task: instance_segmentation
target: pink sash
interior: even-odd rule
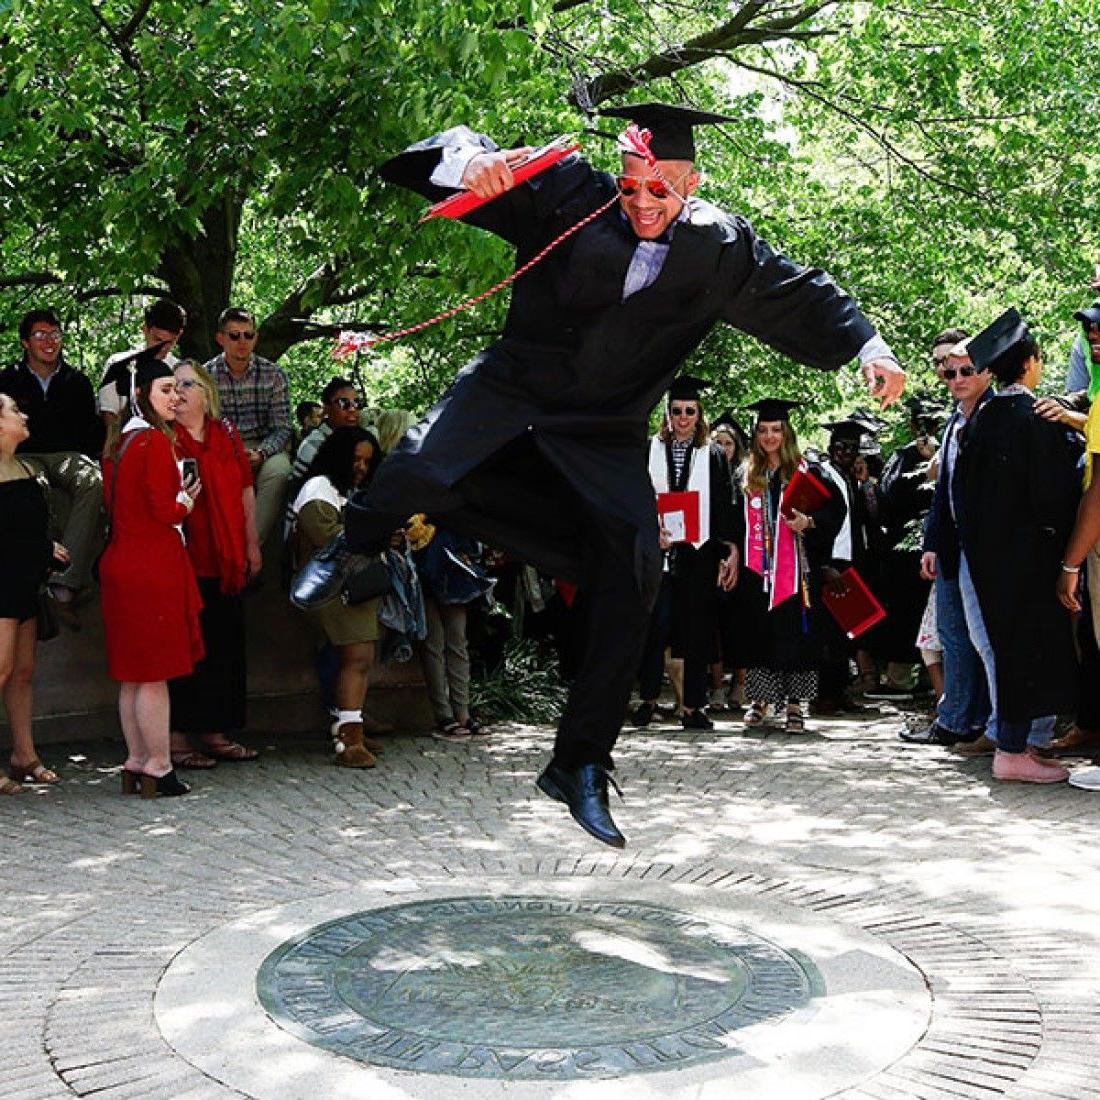
[[[765,586],[769,593],[769,611],[796,594],[799,589],[799,565],[794,536],[785,522],[780,518],[777,524],[776,535],[777,546],[771,548],[772,559],[767,562],[768,567],[765,572],[766,547],[765,542],[765,495],[761,493],[745,493],[746,551],[748,568],[765,579]]]

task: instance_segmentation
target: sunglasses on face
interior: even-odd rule
[[[338,397],[332,400],[335,407],[343,411],[360,410],[363,406],[359,399],[344,397]]]
[[[253,340],[256,336],[256,331],[224,331],[223,335],[234,341],[245,340]]]
[[[945,381],[952,381],[958,376],[965,378],[971,377],[979,373],[977,369],[972,366],[965,366],[958,368],[945,368],[938,371],[939,376]]]
[[[671,414],[675,416],[685,415],[686,416],[691,416],[696,414],[697,410],[696,406],[692,405],[671,405],[670,410]]]
[[[674,194],[674,189],[668,184],[659,178],[643,178],[627,175],[619,175],[616,181],[620,194],[625,197],[632,197],[643,187],[653,197],[659,200],[665,200]]]

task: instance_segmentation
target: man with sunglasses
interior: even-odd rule
[[[348,544],[359,549],[381,544],[411,512],[426,511],[459,533],[475,536],[578,587],[574,610],[583,626],[582,660],[559,725],[553,759],[537,780],[541,791],[566,805],[576,821],[594,837],[617,848],[626,843],[607,810],[612,748],[620,732],[662,568],[654,499],[644,460],[649,415],[680,365],[718,324],[733,324],[806,366],[832,371],[859,357],[865,377],[886,402],[898,398],[905,376],[869,320],[824,271],[801,267],[777,253],[756,235],[748,223],[692,196],[698,183],[692,127],[725,118],[655,103],[604,111],[648,129],[652,162],[630,141],[640,133],[628,127],[620,139],[622,162],[619,177],[599,171],[575,154],[517,186],[512,171],[531,150],[499,150],[491,140],[461,125],[412,146],[380,167],[381,177],[437,201],[464,189],[485,200],[461,220],[500,236],[514,248],[517,267],[532,259],[569,231],[575,231],[514,283],[503,335],[462,369],[442,399],[387,457],[371,486],[349,503]],[[329,565],[318,561],[298,593],[306,604],[338,593],[346,548],[334,547]]]
[[[284,510],[291,465],[287,451],[293,436],[290,417],[289,388],[285,374],[276,364],[256,355],[257,326],[254,314],[241,308],[229,307],[219,317],[215,340],[223,351],[204,365],[218,385],[223,416],[232,422],[238,430],[253,472],[256,497],[256,525],[260,545],[264,544]]]
[[[931,352],[933,368],[957,404],[944,428],[932,505],[925,520],[920,571],[922,578],[933,581],[937,630],[943,650],[944,687],[933,722],[924,729],[903,729],[898,736],[907,743],[948,746],[965,745],[967,755],[994,750],[993,741],[983,733],[992,718],[989,692],[979,655],[970,639],[959,582],[960,544],[952,480],[964,434],[977,411],[992,397],[989,373],[975,368],[966,349],[967,332],[952,327],[936,335]]]

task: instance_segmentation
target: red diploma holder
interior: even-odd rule
[[[783,493],[781,504],[781,511],[785,517],[791,518],[792,511],[796,510],[803,514],[811,513],[826,503],[830,497],[829,489],[809,470],[800,467],[795,472]]]
[[[886,617],[886,612],[854,568],[849,568],[839,575],[847,588],[843,595],[832,594],[827,587],[822,590],[822,602],[849,639],[854,639]]]
[[[579,144],[563,136],[535,150],[520,163],[512,167],[514,183],[519,184],[544,171],[580,148]],[[479,197],[468,191],[462,191],[435,204],[418,220],[422,223],[436,217],[459,218],[493,199]]]
[[[661,525],[669,531],[674,543],[693,543],[699,541],[700,531],[700,501],[698,492],[692,491],[682,492],[661,492],[657,494],[657,512]]]

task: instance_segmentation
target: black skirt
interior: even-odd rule
[[[203,604],[200,623],[206,654],[196,665],[191,675],[169,681],[171,708],[171,729],[185,733],[225,733],[242,730],[246,723],[246,700],[247,690],[244,610],[242,594],[228,595],[221,593],[218,578],[197,577]]]
[[[36,479],[29,477],[0,483],[0,618],[12,618],[22,622],[35,617],[37,613],[37,591],[47,576],[52,550],[49,534],[49,512],[44,493]]]

